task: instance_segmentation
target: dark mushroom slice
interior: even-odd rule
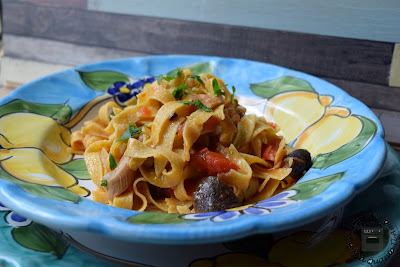
[[[197,190],[193,193],[194,205],[195,211],[199,213],[206,212],[219,211],[240,206],[242,204],[239,200],[234,193],[232,188],[228,186],[225,182],[221,181],[218,177],[213,176],[209,176],[200,180]]]
[[[310,169],[312,165],[312,161],[310,153],[307,150],[303,149],[297,149],[289,153],[286,157],[286,159],[288,163],[288,167],[292,168],[291,177],[295,179],[297,179],[301,178],[304,174],[304,173]]]

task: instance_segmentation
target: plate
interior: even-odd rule
[[[44,225],[70,233],[78,233],[134,242],[158,244],[200,244],[226,241],[260,233],[269,233],[287,230],[312,222],[325,216],[347,203],[357,194],[373,182],[382,167],[386,153],[382,125],[374,114],[363,104],[332,84],[307,74],[266,63],[228,58],[179,55],[164,55],[147,57],[122,59],[86,65],[49,75],[22,86],[0,101],[0,202],[20,214]],[[112,89],[114,82],[124,82],[131,90],[131,95],[135,94],[145,82],[158,75],[173,72],[177,67],[188,67],[195,73],[210,72],[221,78],[230,86],[234,85],[239,102],[251,113],[264,116],[281,126],[281,133],[292,147],[309,149],[313,157],[313,167],[292,187],[273,197],[250,205],[224,211],[183,215],[133,211],[116,208],[95,202],[90,199],[90,191],[95,188],[88,175],[83,159],[68,153],[70,131],[79,130],[84,120],[92,118],[103,102],[113,99],[122,104],[129,98]]]

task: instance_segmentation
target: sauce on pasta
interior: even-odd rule
[[[153,211],[157,210],[170,213],[189,213],[209,211],[253,203],[267,198],[293,185],[311,165],[311,160],[307,151],[293,152],[286,144],[284,138],[278,135],[278,126],[254,115],[247,115],[244,107],[240,106],[223,81],[214,75],[208,74],[193,75],[188,69],[178,71],[176,77],[160,79],[145,85],[143,91],[123,108],[113,101],[103,105],[95,119],[85,122],[81,130],[71,134],[72,153],[83,154],[91,179],[99,188],[92,192],[94,200],[117,207],[142,211]],[[298,156],[300,152],[306,156]]]

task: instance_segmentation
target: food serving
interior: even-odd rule
[[[245,107],[240,106],[235,96],[235,87],[232,85],[232,95],[223,80],[211,74],[193,75],[189,69],[182,70],[178,69],[173,76],[160,76],[151,83],[145,84],[142,92],[132,99],[123,107],[112,101],[103,105],[95,119],[85,122],[81,130],[71,134],[71,149],[73,153],[83,155],[92,180],[99,188],[92,192],[94,200],[117,207],[143,211],[162,211],[170,213],[190,213],[222,210],[253,203],[270,197],[292,186],[312,166],[311,157],[307,150],[301,149],[293,150],[287,146],[283,137],[278,135],[279,126],[253,114],[246,115]]]

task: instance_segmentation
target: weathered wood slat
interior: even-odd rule
[[[32,4],[45,6],[58,7],[77,8],[87,9],[87,0],[17,0],[20,2],[30,3]]]
[[[108,60],[127,57],[141,56],[145,56],[146,54],[138,52],[126,50],[122,50],[93,46],[80,45],[45,39],[20,36],[9,34],[5,34],[4,39],[4,44],[5,56],[8,58],[22,59],[30,61],[37,61],[47,63],[69,65],[75,66],[95,62]],[[370,107],[375,108],[396,111],[400,111],[400,88],[357,82],[322,77],[326,80],[338,86]],[[9,66],[5,65],[3,71],[8,73]],[[15,74],[13,77],[17,77]]]
[[[1,72],[0,79],[4,84],[9,85],[15,84],[18,85],[26,83],[46,75],[59,71],[74,67],[70,65],[56,64],[20,59],[13,58],[7,57],[2,57],[0,63]]]
[[[4,32],[26,36],[45,38],[77,44],[90,45],[127,50],[150,54],[199,54],[242,58],[272,63],[299,70],[318,76],[376,84],[387,85],[394,44],[287,32],[195,22],[106,13],[76,9],[36,6],[14,0],[4,0]]]
[[[350,81],[328,78],[324,77],[324,79],[349,93],[352,96],[358,99],[371,108],[374,108],[387,110],[400,112],[400,88],[396,87],[391,87],[371,84],[359,82]]]
[[[142,56],[149,55],[142,53],[133,51],[123,50],[93,46],[80,45],[40,38],[35,38],[8,34],[4,34],[4,56],[12,58],[30,60],[42,62],[77,66],[97,62],[122,58]]]
[[[394,49],[392,59],[390,74],[389,82],[389,86],[395,86],[400,87],[400,43],[396,43]]]
[[[377,116],[381,122],[385,130],[385,140],[392,144],[399,149],[400,149],[400,112],[389,111],[380,109],[372,109],[372,110]]]

